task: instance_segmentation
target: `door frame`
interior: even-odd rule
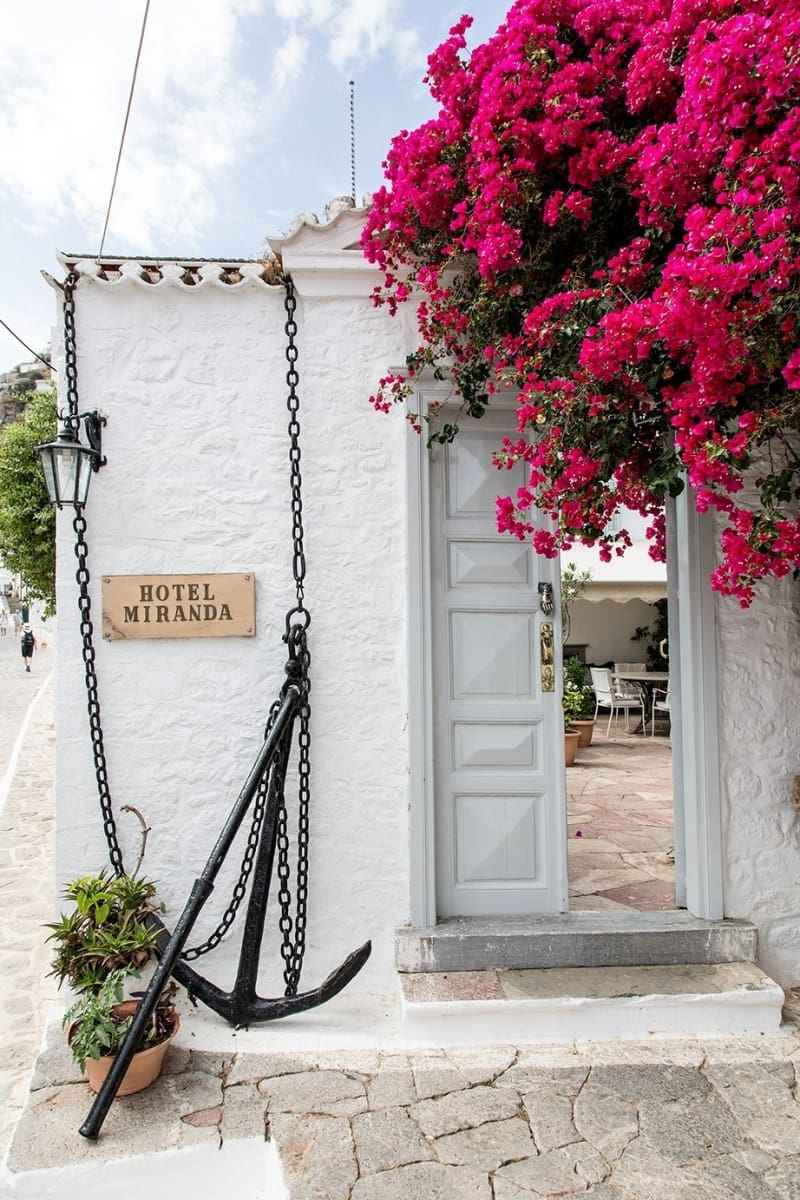
[[[672,674],[671,684],[677,899],[695,916],[714,920],[724,917],[716,677],[716,609],[708,578],[714,565],[713,525],[709,518],[696,512],[687,487],[677,500],[668,502],[668,580]],[[431,927],[437,922],[434,808],[433,690],[430,554],[430,476],[429,455],[424,434],[406,438],[408,609],[409,860],[410,886],[410,920],[413,927]],[[431,398],[445,399],[447,389],[423,385],[414,397],[417,412],[423,415]]]

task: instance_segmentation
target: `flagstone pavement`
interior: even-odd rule
[[[797,1200],[800,1196],[800,995],[790,996],[783,1033],[762,1038],[655,1040],[560,1045],[530,1044],[455,1048],[330,1046],[312,1053],[296,1049],[290,1022],[262,1031],[266,1052],[239,1052],[230,1030],[227,1051],[194,1050],[179,1038],[169,1053],[164,1075],[147,1091],[114,1104],[98,1142],[88,1142],[76,1134],[91,1099],[60,1040],[38,1057],[28,1092],[52,985],[44,979],[47,957],[40,924],[52,915],[52,786],[54,738],[49,662],[44,652],[24,677],[13,645],[0,647],[0,707],[6,722],[30,717],[16,762],[8,763],[15,741],[6,728],[0,743],[3,775],[0,820],[0,1149],[4,1154],[0,1198],[79,1200],[87,1191],[62,1180],[86,1164],[97,1183],[91,1195],[154,1200],[199,1200],[222,1193],[196,1177],[165,1175],[170,1153],[232,1151],[228,1189],[242,1200],[415,1200],[529,1200],[578,1194],[596,1200]],[[659,848],[625,849],[611,837],[609,821],[579,787],[583,775],[573,774],[575,832],[602,834],[588,854],[625,856],[661,852]],[[244,1183],[241,1145],[277,1146],[288,1191],[279,1185]],[[600,744],[596,753],[608,770],[609,748]],[[642,829],[662,829],[649,815]],[[629,885],[613,880],[603,893]]]
[[[676,908],[673,821],[672,758],[669,739],[660,732],[655,737],[625,732],[623,722],[613,725],[607,737],[605,720],[595,726],[592,744],[587,748],[579,748],[575,764],[567,770],[568,813],[568,852],[570,909],[576,911],[625,910],[663,910]]]

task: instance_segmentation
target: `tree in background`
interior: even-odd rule
[[[0,557],[8,570],[19,574],[28,598],[44,601],[46,616],[55,610],[55,514],[48,497],[37,446],[55,438],[57,430],[55,388],[29,393],[23,418],[3,426],[0,436]]]
[[[401,302],[416,300],[421,341],[403,373],[385,376],[371,402],[382,411],[413,394],[416,376],[425,368],[452,381],[464,412],[480,417],[498,387],[518,394],[518,436],[498,448],[498,467],[527,463],[527,485],[498,503],[498,525],[550,557],[576,543],[598,544],[602,558],[625,552],[629,533],[609,530],[610,517],[626,506],[646,516],[653,558],[665,558],[663,502],[690,484],[698,509],[721,513],[720,561],[711,585],[748,606],[758,580],[800,569],[798,432],[800,428],[800,7],[795,0],[517,0],[494,37],[466,56],[467,16],[429,59],[428,85],[440,108],[436,118],[393,139],[386,163],[387,186],[377,192],[361,238],[365,254],[385,272],[374,299],[394,313]],[[424,415],[434,440],[452,439],[458,427],[435,412]],[[535,528],[531,507],[550,513],[557,528]]]

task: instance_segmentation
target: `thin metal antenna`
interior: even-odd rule
[[[354,207],[356,206],[356,156],[355,123],[354,90],[355,86],[354,80],[349,80],[349,87],[350,109],[350,151],[351,173],[351,195]]]

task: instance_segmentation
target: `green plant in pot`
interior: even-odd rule
[[[110,877],[102,870],[98,875],[81,877],[68,884],[64,896],[73,902],[75,908],[47,926],[51,931],[48,940],[55,944],[51,974],[57,977],[59,985],[68,982],[76,996],[64,1019],[74,1060],[82,1071],[86,1070],[92,1088],[97,1091],[129,1028],[138,1004],[137,992],[124,999],[125,980],[137,977],[156,952],[158,929],[151,917],[164,908],[156,900],[156,885],[148,880],[126,875]],[[166,1050],[180,1023],[174,1002],[175,988],[172,984],[164,993],[136,1048],[135,1056],[118,1092],[123,1095],[143,1088],[158,1075]]]
[[[565,714],[569,716],[571,727],[580,733],[580,746],[587,746],[591,744],[594,727],[594,719],[596,706],[594,692],[590,684],[586,682],[586,667],[576,656],[565,660],[563,670],[563,683],[562,704]]]
[[[567,767],[571,767],[577,754],[578,750],[579,735],[577,730],[573,730],[572,725],[572,719],[570,713],[570,704],[568,701],[566,708],[564,705],[564,697],[561,697],[561,707],[563,707],[564,717],[564,761]]]

